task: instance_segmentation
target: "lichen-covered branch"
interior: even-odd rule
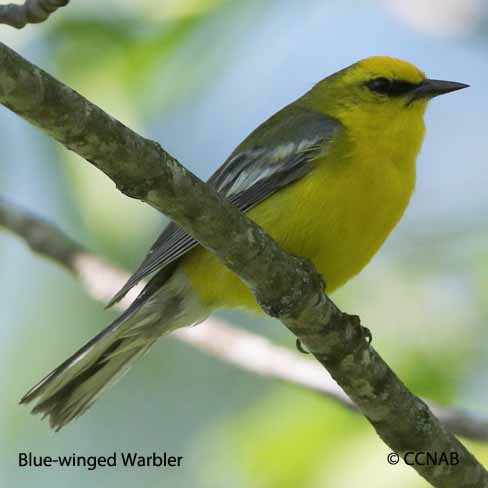
[[[220,319],[210,318],[200,327],[182,329],[172,334],[176,338],[228,363],[263,377],[280,380],[321,394],[339,403],[348,409],[357,412],[357,408],[342,390],[319,364],[287,348],[272,344],[267,338],[229,325]],[[71,239],[54,225],[19,207],[5,200],[0,197],[0,227],[10,231],[20,237],[33,251],[58,263],[82,281],[82,285],[90,296],[101,303],[106,303],[121,287],[129,277],[128,273],[110,264],[105,260],[93,254]],[[426,401],[439,419],[450,431],[473,440],[488,441],[488,418],[451,408],[445,408],[430,401]],[[115,305],[120,309],[126,308],[124,302]]]
[[[0,43],[0,103],[38,127],[105,173],[127,195],[144,201],[166,214],[217,256],[248,285],[265,311],[281,320],[328,370],[392,450],[401,454],[407,451],[429,451],[441,454],[455,451],[460,460],[458,465],[414,465],[415,469],[434,486],[443,488],[488,487],[488,473],[474,457],[436,418],[426,404],[411,393],[365,339],[363,330],[356,317],[343,313],[322,291],[321,278],[306,260],[287,255],[260,227],[250,221],[220,195],[184,168],[155,142],[143,138],[107,114],[74,91],[24,59],[4,45]]]
[[[68,4],[70,0],[27,0],[22,4],[14,4],[0,5],[0,24],[5,24],[19,29],[30,23],[41,23],[48,19],[48,17],[58,9]]]

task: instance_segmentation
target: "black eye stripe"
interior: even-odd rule
[[[366,82],[366,86],[372,91],[383,95],[392,96],[400,96],[405,94],[413,90],[419,86],[416,84],[401,80],[390,80],[386,78],[382,77],[378,77],[370,80]]]

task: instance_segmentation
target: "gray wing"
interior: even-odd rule
[[[290,106],[277,113],[255,130],[231,155],[226,161],[208,180],[208,184],[221,193],[243,212],[247,211],[283,187],[301,178],[313,169],[313,160],[319,151],[323,152],[341,125],[336,120],[321,114]],[[134,286],[144,278],[173,264],[182,256],[198,245],[197,241],[174,223],[169,223],[162,232],[139,267],[106,307],[109,307],[120,300]]]

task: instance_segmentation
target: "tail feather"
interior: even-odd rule
[[[115,339],[119,337],[119,329],[125,325],[124,330],[130,325],[128,321],[141,306],[143,301],[137,298],[124,312],[105,328],[91,339],[82,347],[47,375],[24,395],[20,401],[21,404],[27,404],[35,400],[39,402],[41,397],[50,397],[57,391],[61,390],[64,386],[74,378],[82,375],[85,370],[96,364],[97,360],[115,344]],[[64,373],[69,370],[69,375]]]
[[[173,278],[160,289],[155,284],[161,285],[156,281],[149,282],[145,289],[126,311],[84,346],[50,373],[27,393],[21,400],[22,404],[33,403],[33,412],[49,417],[50,426],[57,431],[69,422],[87,411],[104,391],[120,379],[140,357],[146,353],[161,335],[175,329],[201,320],[204,315],[193,294],[185,277],[181,275]]]
[[[152,337],[143,342],[136,345],[131,343],[132,339],[116,340],[95,362],[79,373],[74,375],[60,387],[38,397],[39,401],[32,410],[33,413],[39,413],[49,417],[50,426],[57,431],[73,419],[85,413],[102,394],[106,390],[120,379],[130,368],[134,362],[147,352],[157,339],[157,337]],[[122,352],[116,352],[120,348]]]
[[[105,331],[104,335],[96,342],[91,341],[54,370],[24,396],[20,403],[34,403],[32,413],[40,413],[44,417],[48,416],[50,425],[53,429],[58,430],[72,420],[86,412],[102,393],[121,378],[130,368],[135,361],[146,353],[159,337],[144,333],[121,337],[118,333],[114,332],[112,323]]]

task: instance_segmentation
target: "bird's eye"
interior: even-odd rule
[[[366,84],[369,89],[374,92],[387,95],[391,89],[392,82],[386,78],[382,77],[378,77],[380,78],[375,78],[368,81]]]
[[[366,85],[370,90],[375,92],[377,93],[381,93],[385,95],[387,95],[390,89],[391,85],[391,81],[386,79],[387,78],[372,78],[374,79],[367,81]]]
[[[405,94],[415,89],[419,85],[401,80],[390,80],[386,78],[382,77],[378,77],[370,80],[366,82],[366,86],[372,91],[379,94],[389,96],[400,96]]]

